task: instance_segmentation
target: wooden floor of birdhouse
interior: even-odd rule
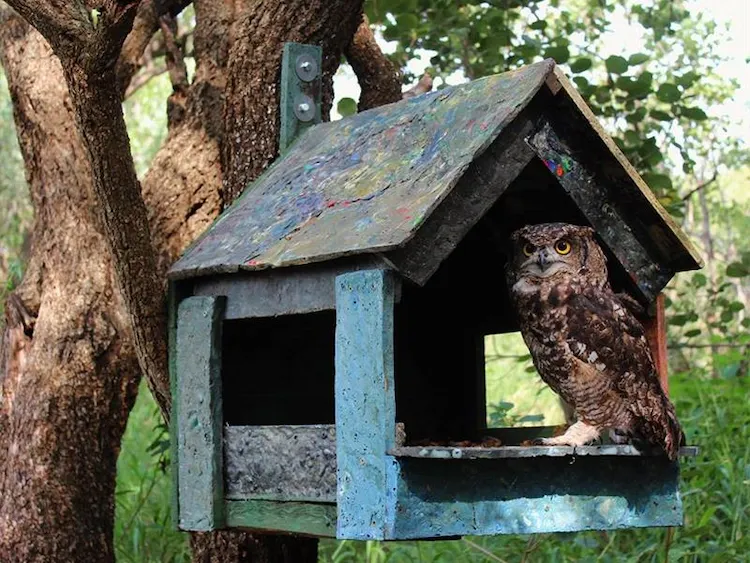
[[[397,457],[436,459],[493,459],[576,456],[642,456],[659,455],[656,453],[639,451],[634,445],[625,445],[539,446],[464,447],[438,446],[404,446],[391,449],[387,454]],[[696,446],[681,447],[679,454],[682,457],[695,457],[699,451]]]

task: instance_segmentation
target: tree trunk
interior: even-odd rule
[[[6,562],[113,561],[112,546],[116,460],[129,411],[136,396],[139,372],[119,291],[115,284],[112,262],[91,195],[92,173],[76,126],[60,63],[41,36],[7,8],[0,6],[0,54],[14,104],[15,120],[35,212],[30,260],[22,283],[8,301],[0,373],[0,560]]]
[[[362,17],[362,0],[260,0],[249,4],[227,0],[196,0],[194,41],[195,77],[189,86],[179,68],[180,55],[172,43],[169,59],[175,91],[169,102],[170,131],[143,181],[140,200],[118,99],[158,23],[167,36],[175,23],[168,19],[187,3],[181,0],[143,1],[118,65],[114,67],[137,2],[106,2],[98,24],[92,27],[80,2],[70,2],[65,9],[50,11],[42,0],[10,1],[44,33],[63,61],[62,67],[43,39],[16,15],[0,7],[0,50],[13,98],[17,127],[36,213],[31,257],[23,283],[8,302],[0,386],[0,559],[4,561],[111,561],[115,462],[121,436],[139,379],[137,357],[164,412],[170,407],[164,379],[163,285],[160,281],[168,266],[190,242],[274,160],[278,151],[280,69],[284,41],[321,44],[324,55],[324,113],[327,117],[332,99],[332,76]],[[317,541],[234,532],[192,535],[195,561],[315,561]],[[147,216],[152,239],[145,239]]]

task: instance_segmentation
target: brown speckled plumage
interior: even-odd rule
[[[615,295],[609,284],[605,256],[593,237],[593,229],[560,223],[525,226],[511,235],[513,254],[506,269],[511,298],[516,307],[522,334],[538,371],[544,381],[575,409],[578,421],[564,436],[544,440],[545,443],[578,445],[593,440],[606,428],[615,441],[630,439],[637,445],[649,444],[660,448],[673,460],[684,439],[672,405],[660,386],[643,327],[633,314],[638,305],[631,297]]]

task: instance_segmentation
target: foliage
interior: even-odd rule
[[[142,382],[136,403],[130,415],[117,464],[116,513],[115,522],[115,545],[117,561],[123,563],[178,563],[190,561],[186,534],[176,531],[173,525],[171,511],[172,485],[168,469],[169,459],[169,440],[167,431],[160,413],[146,385]]]
[[[369,20],[380,25],[385,39],[397,42],[393,60],[402,68],[423,49],[436,53],[431,59],[432,72],[443,79],[457,72],[470,79],[497,73],[552,57],[565,68],[594,112],[604,120],[617,143],[672,214],[682,214],[682,205],[674,181],[676,169],[691,174],[696,160],[709,152],[720,153],[732,141],[721,136],[718,119],[708,119],[707,109],[729,99],[737,85],[712,71],[720,60],[714,46],[724,38],[714,22],[689,12],[683,0],[566,0],[501,0],[490,2],[482,0],[378,0],[367,3]],[[632,43],[639,49],[632,52],[608,53],[615,21],[628,26],[627,34],[643,39]],[[709,149],[705,137],[713,137]],[[406,72],[406,81],[414,79]]]
[[[3,164],[0,168],[0,327],[2,327],[3,311],[6,296],[21,280],[23,268],[22,252],[25,239],[32,220],[32,210],[24,177],[23,164],[13,123],[12,106],[4,73],[0,72],[0,160]]]

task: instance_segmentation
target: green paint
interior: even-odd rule
[[[248,528],[252,529],[280,531],[292,533],[326,537],[335,537],[336,519],[336,504],[267,501],[255,500],[248,501],[226,501],[226,523],[230,527]]]
[[[279,149],[283,154],[300,134],[321,121],[322,55],[322,47],[289,42],[284,44],[282,64],[280,105],[281,119]],[[318,70],[317,75],[311,82],[306,82],[299,77],[296,70],[297,60],[300,55],[307,55],[314,59]],[[314,103],[314,119],[305,122],[298,119],[294,112],[295,105],[299,100],[300,95],[307,95]]]
[[[179,527],[184,530],[209,531],[224,527],[223,456],[220,368],[221,364],[221,330],[225,301],[224,297],[195,296],[184,299],[179,305],[176,335],[176,378],[179,389],[175,404],[176,408],[179,512]]]
[[[175,282],[170,282],[168,286],[168,365],[170,381],[170,387],[171,409],[169,422],[170,442],[170,473],[172,480],[171,519],[174,528],[179,528],[179,487],[177,423],[177,408],[179,388],[177,384],[176,363],[176,347],[177,307],[178,303],[177,288]]]

